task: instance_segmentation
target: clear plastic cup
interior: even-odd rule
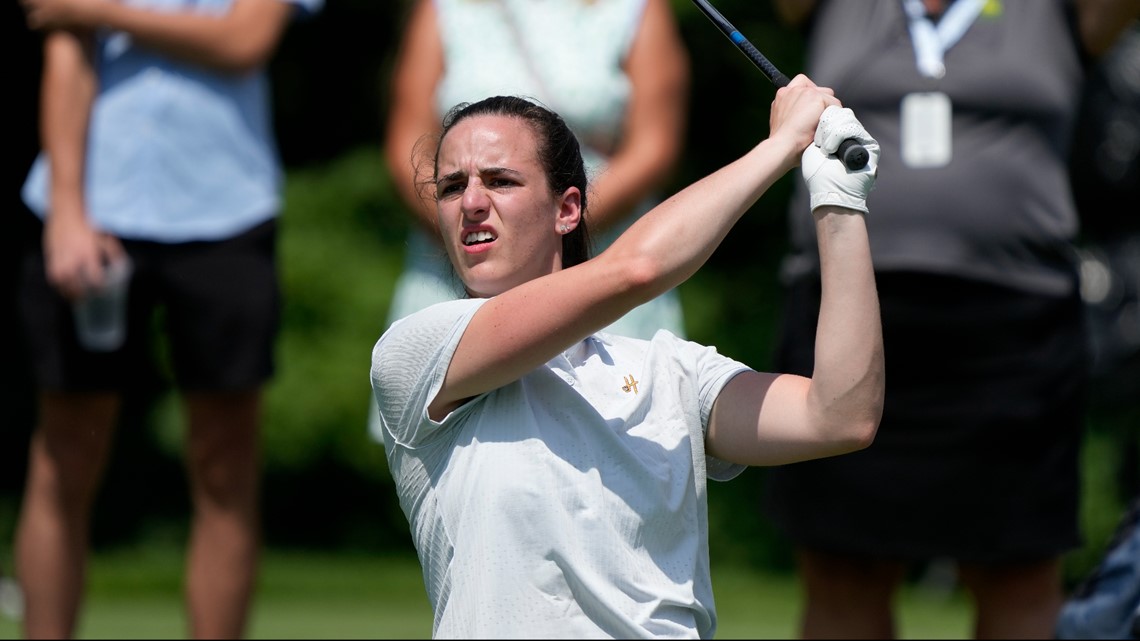
[[[104,286],[89,290],[86,296],[75,301],[73,308],[78,339],[81,346],[90,351],[107,352],[120,348],[125,340],[126,332],[128,290],[133,267],[130,259],[125,256],[105,266]]]

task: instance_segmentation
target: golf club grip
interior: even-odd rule
[[[706,0],[692,0],[713,24],[736,45],[738,49],[756,65],[769,80],[779,88],[788,85],[790,80],[781,72],[717,10]],[[840,144],[836,154],[850,171],[856,171],[865,167],[869,159],[866,149],[854,139],[846,139]]]
[[[841,142],[836,152],[837,156],[850,171],[857,171],[865,167],[869,159],[868,153],[864,147],[853,138],[847,138]],[[748,41],[744,40],[740,47],[764,72],[779,88],[785,86],[790,82],[787,78],[766,60]],[[750,51],[752,52],[771,67],[773,74],[764,69]]]

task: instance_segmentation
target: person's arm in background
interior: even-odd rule
[[[257,69],[265,65],[273,54],[296,5],[279,0],[236,0],[225,14],[215,14],[187,11],[161,11],[124,4],[117,0],[20,0],[24,7],[29,26],[35,29],[62,28],[106,28],[127,32],[145,46],[188,62],[223,71],[242,73]]]
[[[43,240],[47,278],[66,298],[79,298],[89,285],[99,285],[103,280],[103,260],[117,259],[123,252],[116,239],[99,232],[89,224],[85,207],[84,186],[86,145],[89,117],[98,82],[92,62],[89,34],[58,29],[45,35],[40,107],[40,133],[43,148],[49,160],[51,173],[50,209],[46,217]]]
[[[631,84],[631,96],[618,146],[608,161],[606,168],[593,182],[590,193],[589,223],[594,233],[602,232],[624,218],[634,206],[662,185],[675,167],[683,148],[690,90],[690,59],[668,0],[648,0],[626,62]]]
[[[802,25],[814,9],[817,3],[817,0],[773,0],[773,4],[780,19],[786,24],[794,26]]]
[[[392,74],[392,97],[386,125],[384,154],[389,171],[399,195],[415,217],[416,222],[434,238],[439,234],[434,198],[423,198],[419,192],[413,156],[417,142],[424,140],[426,135],[439,131],[439,121],[433,99],[435,89],[444,71],[443,50],[438,28],[435,8],[431,0],[420,0],[415,4],[409,17],[397,55]]]
[[[1079,32],[1086,52],[1094,57],[1098,57],[1109,51],[1127,27],[1140,17],[1140,0],[1076,0],[1076,6]]]

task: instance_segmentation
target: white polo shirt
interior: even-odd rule
[[[434,305],[393,324],[373,349],[371,374],[390,468],[417,549],[435,616],[432,636],[478,638],[712,637],[716,624],[708,557],[706,477],[727,481],[745,468],[705,456],[704,433],[712,405],[725,383],[748,366],[662,330],[650,341],[598,333],[518,380],[471,400],[437,423],[425,411],[439,388],[461,335],[484,299],[463,299]]]

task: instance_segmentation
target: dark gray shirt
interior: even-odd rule
[[[944,56],[946,75],[937,79],[919,73],[908,22],[900,0],[823,0],[815,13],[807,59],[808,75],[819,84],[831,87],[882,146],[879,175],[868,201],[868,221],[874,262],[877,271],[916,271],[960,276],[1050,295],[1065,294],[1074,285],[1072,246],[1078,224],[1066,168],[1069,140],[1077,108],[1084,69],[1068,3],[1063,0],[1005,0],[990,3]],[[902,158],[900,112],[905,95],[926,92],[944,93],[951,105],[951,155],[942,166],[909,166]],[[792,249],[782,268],[789,280],[818,271],[816,242],[805,187],[798,181],[789,207]]]

